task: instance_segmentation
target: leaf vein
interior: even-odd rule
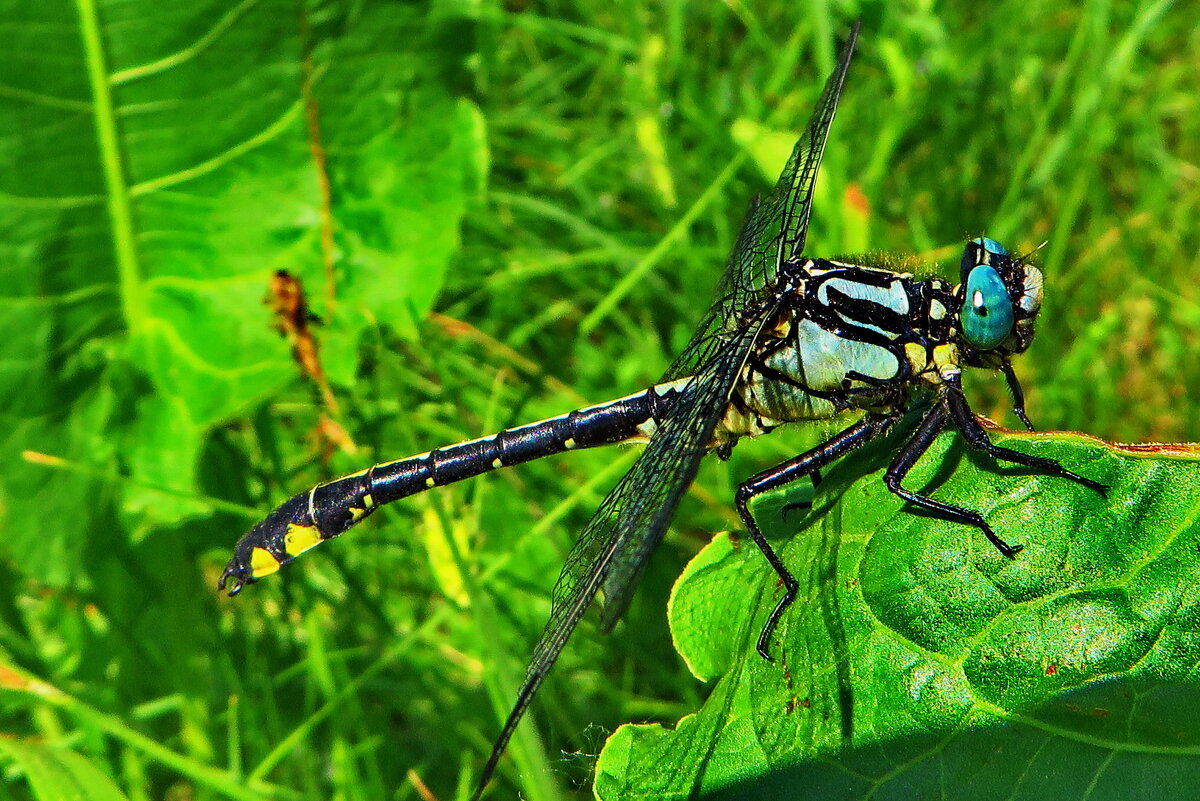
[[[110,77],[110,83],[115,86],[127,83],[162,72],[187,62],[206,50],[242,16],[261,0],[244,0],[215,22],[210,29],[188,46],[158,60],[141,65],[114,72]]]

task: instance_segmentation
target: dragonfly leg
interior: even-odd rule
[[[1027,416],[1023,390],[1013,369],[1011,363],[1005,362],[1001,368],[1005,376],[1007,384],[1013,397],[1013,410],[1016,415],[1030,431],[1034,431],[1035,427]]]
[[[894,416],[872,415],[859,421],[827,441],[796,457],[750,478],[739,486],[736,495],[736,505],[741,519],[752,539],[763,553],[785,587],[785,593],[771,613],[757,641],[757,652],[769,662],[773,661],[768,648],[773,631],[781,615],[795,599],[798,588],[798,582],[769,543],[749,511],[749,502],[753,497],[795,481],[806,475],[813,476],[815,484],[820,482],[818,471],[841,456],[886,432],[896,420]]]
[[[1077,474],[1064,468],[1059,462],[1049,458],[1035,456],[995,445],[970,409],[960,388],[952,387],[946,396],[950,414],[968,442],[972,446],[985,452],[994,458],[1011,462],[1035,469],[1046,474],[1069,479],[1106,495],[1108,486]]]
[[[979,512],[945,503],[903,488],[901,483],[916,462],[928,449],[940,431],[945,427],[950,414],[946,397],[938,399],[923,420],[917,431],[908,443],[897,455],[885,473],[885,483],[890,490],[911,504],[933,512],[944,519],[973,526],[981,531],[1003,555],[1010,557],[1016,555],[1024,546],[1009,544],[999,537],[988,525]]]

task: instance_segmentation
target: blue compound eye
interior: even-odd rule
[[[971,270],[967,278],[963,309],[961,315],[962,334],[967,343],[978,350],[990,350],[996,347],[1012,332],[1014,324],[1013,307],[1006,288],[995,268],[982,264]]]
[[[987,237],[981,237],[975,240],[975,241],[983,246],[983,248],[993,254],[1001,255],[1005,256],[1009,255],[1008,250],[995,240]]]

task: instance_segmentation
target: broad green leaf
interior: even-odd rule
[[[1003,435],[996,440],[1015,449],[1059,459],[1071,469],[1112,486],[1107,498],[1073,483],[1002,466],[964,447],[958,437],[944,434],[907,479],[906,486],[982,512],[1000,535],[1027,547],[1010,561],[970,528],[914,513],[888,492],[875,465],[886,464],[896,439],[853,456],[825,477],[809,514],[785,509],[787,493],[764,497],[754,512],[801,583],[801,595],[782,620],[772,644],[773,665],[757,657],[754,641],[782,589],[753,544],[723,534],[695,558],[675,588],[670,617],[677,647],[698,678],[717,680],[705,705],[670,731],[657,726],[624,726],[612,736],[597,765],[596,790],[599,798],[972,798],[1037,799],[1142,797],[1150,786],[1156,799],[1193,799],[1200,776],[1200,689],[1193,670],[1200,658],[1200,524],[1200,450],[1169,446],[1118,447],[1077,434]]]
[[[474,41],[470,11],[432,3],[297,4],[288,0],[187,3],[0,0],[6,42],[0,58],[0,257],[0,394],[5,432],[0,459],[14,467],[0,481],[5,551],[30,574],[57,585],[70,580],[88,537],[110,536],[89,512],[98,504],[114,504],[123,522],[137,535],[211,510],[196,497],[196,466],[208,431],[263,403],[300,375],[288,342],[277,334],[264,300],[272,273],[283,268],[302,279],[314,312],[323,319],[320,338],[326,372],[336,387],[354,379],[360,333],[384,320],[405,333],[430,307],[459,241],[459,222],[469,198],[479,190],[487,162],[481,115],[458,91]],[[38,453],[60,458],[67,469],[50,470]]]

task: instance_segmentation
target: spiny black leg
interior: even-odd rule
[[[1034,431],[1035,427],[1029,419],[1026,412],[1024,395],[1023,390],[1010,363],[1005,362],[1001,368],[1005,376],[1008,386],[1013,397],[1013,411],[1026,426],[1028,430]]]
[[[862,445],[887,431],[895,421],[894,416],[868,416],[820,445],[788,461],[755,475],[739,486],[736,495],[736,507],[748,532],[779,577],[785,588],[785,593],[769,616],[757,642],[758,653],[768,661],[773,661],[769,654],[768,647],[773,630],[782,614],[794,600],[798,589],[798,583],[760,530],[748,508],[748,502],[755,496],[792,482],[806,475],[811,475],[851,450]]]
[[[901,482],[916,462],[928,449],[940,431],[944,428],[949,416],[946,399],[943,395],[933,406],[908,444],[898,453],[885,474],[885,482],[889,489],[910,503],[933,512],[946,519],[973,526],[981,530],[999,551],[1006,556],[1012,557],[1023,548],[1019,545],[1013,546],[1001,539],[988,525],[980,514],[976,511],[938,501],[903,488]]]
[[[1069,479],[1106,495],[1108,486],[1079,475],[1066,469],[1059,463],[1053,459],[1031,455],[994,445],[970,409],[960,387],[950,386],[947,395],[950,413],[966,439],[974,447],[984,451],[994,458],[1001,459],[1026,466],[1047,474]]]

